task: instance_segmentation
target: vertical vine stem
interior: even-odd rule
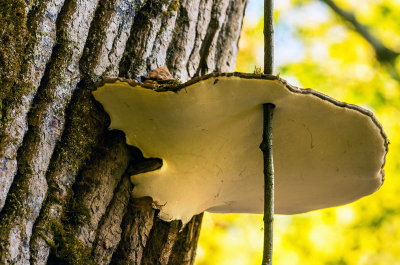
[[[272,265],[273,239],[273,225],[274,203],[274,174],[272,148],[272,125],[273,111],[276,106],[270,103],[263,104],[263,139],[260,148],[263,152],[264,164],[264,244],[262,265]],[[264,74],[273,74],[273,55],[274,51],[273,44],[273,0],[264,0],[264,31],[263,29],[264,37]]]
[[[263,152],[264,170],[264,241],[263,256],[262,265],[272,265],[273,234],[273,225],[274,203],[274,177],[273,156],[272,152],[273,148],[272,139],[272,127],[273,111],[276,105],[269,103],[265,103],[267,104],[263,104],[263,113],[264,117],[263,132],[263,139],[260,148]]]
[[[264,74],[272,74],[273,72],[273,55],[274,51],[273,44],[273,31],[274,33],[273,26],[273,0],[264,0],[264,31],[263,29],[264,35]]]

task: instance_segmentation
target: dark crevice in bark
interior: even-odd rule
[[[9,205],[15,205],[11,208],[7,208],[3,216],[2,221],[7,227],[0,236],[5,241],[13,233],[19,236],[13,236],[14,241],[4,250],[11,256],[15,248],[20,249],[22,257],[11,257],[9,262],[13,262],[17,258],[25,261],[29,260],[29,243],[33,225],[39,214],[47,189],[47,184],[45,176],[55,146],[61,135],[64,125],[65,109],[77,84],[79,72],[76,67],[84,42],[81,37],[85,36],[88,21],[91,17],[89,11],[89,16],[82,19],[83,25],[73,31],[66,31],[76,22],[74,17],[78,15],[78,8],[94,8],[96,4],[89,2],[83,2],[81,7],[71,0],[66,3],[57,19],[57,44],[52,55],[52,61],[48,67],[47,77],[43,79],[37,95],[34,100],[33,106],[29,114],[29,131],[25,136],[17,158],[18,162],[18,172],[8,197],[13,201],[8,200]]]
[[[211,18],[208,27],[207,32],[201,45],[200,51],[201,57],[195,76],[198,76],[206,74],[210,72],[217,71],[214,69],[214,65],[209,65],[213,58],[211,60],[210,57],[211,53],[214,51],[215,47],[212,47],[213,43],[214,42],[222,23],[221,22],[221,14],[225,14],[225,8],[227,7],[221,9],[220,2],[215,0],[211,13]],[[223,4],[224,6],[227,4]]]
[[[207,64],[207,56],[209,52],[211,45],[211,44],[218,29],[218,23],[219,22],[214,19],[210,20],[209,29],[207,32],[207,35],[206,35],[201,47],[200,52],[202,54],[206,55],[201,59],[200,64],[195,75],[196,76],[204,75],[205,74],[209,72],[209,67]]]
[[[25,49],[26,43],[29,39],[29,36],[26,23],[27,15],[24,10],[26,7],[24,1],[2,1],[0,4],[0,93],[0,182],[0,212],[4,205],[6,197],[16,170],[16,162],[15,158],[16,152],[16,148],[10,148],[14,139],[13,133],[7,130],[7,126],[12,122],[12,116],[10,112],[10,107],[13,103],[14,93],[13,87],[18,81],[18,77],[23,66],[23,58],[25,54]]]
[[[194,1],[182,1],[182,2],[177,11],[176,23],[174,32],[166,52],[166,64],[173,75],[182,81],[188,81],[190,74],[186,66],[192,51],[198,42],[196,31],[196,25],[198,17],[200,0],[196,0]]]
[[[104,142],[96,151],[93,158],[94,162],[89,163],[81,173],[77,182],[73,185],[74,197],[71,210],[74,216],[73,221],[75,224],[76,237],[86,245],[91,247],[94,240],[95,232],[104,213],[114,194],[114,191],[127,167],[130,159],[127,147],[125,144],[125,135],[119,131],[114,130],[105,135]]]
[[[230,72],[234,70],[235,65],[236,57],[238,50],[239,34],[236,33],[241,31],[242,27],[242,23],[244,15],[244,11],[247,4],[247,0],[240,0],[238,1],[231,1],[226,11],[225,19],[223,24],[221,30],[220,34],[218,35],[216,53],[215,57],[217,61],[214,71],[221,72]]]
[[[0,172],[0,204],[0,211],[4,204],[4,201],[17,170],[17,163],[16,158],[18,149],[21,145],[25,134],[27,130],[27,124],[26,119],[33,98],[36,92],[55,39],[54,33],[55,25],[55,17],[50,15],[57,14],[61,4],[47,6],[52,11],[44,10],[45,2],[36,7],[28,13],[27,31],[23,32],[14,32],[13,35],[18,36],[25,39],[26,45],[19,52],[19,56],[14,56],[5,49],[0,49],[9,54],[9,62],[21,62],[21,70],[17,78],[13,84],[12,89],[8,94],[6,99],[1,100],[2,117],[0,121],[0,162],[3,166]],[[26,25],[17,18],[15,21],[19,23],[19,27]],[[13,43],[11,39],[8,39],[7,46]],[[2,83],[10,77],[0,79]],[[2,9],[2,11],[12,13],[10,10]],[[19,12],[17,8],[13,7],[13,11]],[[5,71],[2,66],[0,72]],[[14,71],[18,69],[16,66]]]
[[[168,262],[168,265],[189,265],[194,263],[194,261],[197,245],[198,240],[200,235],[200,231],[203,215],[204,214],[200,214],[195,216],[191,220],[178,235],[178,238],[172,250],[171,255]]]
[[[65,205],[71,195],[71,185],[74,183],[76,174],[82,165],[85,164],[92,148],[96,145],[103,130],[109,124],[107,115],[104,115],[104,111],[100,111],[102,107],[96,108],[97,103],[95,103],[86,88],[92,85],[96,79],[96,68],[100,65],[105,69],[107,65],[102,64],[100,54],[104,55],[105,38],[110,38],[111,34],[107,34],[107,30],[112,27],[112,23],[119,23],[120,28],[128,27],[129,29],[133,14],[133,10],[132,1],[112,1],[102,2],[96,10],[93,21],[90,26],[89,37],[85,45],[85,51],[80,61],[80,70],[86,75],[79,85],[81,88],[76,95],[75,100],[72,100],[72,110],[67,117],[73,117],[66,126],[66,132],[63,136],[61,145],[56,152],[57,161],[53,164],[55,169],[65,169],[60,172],[54,171],[57,174],[50,174],[49,180],[50,184],[50,188],[46,205],[42,212],[42,217],[35,227],[37,231],[34,236],[31,245],[31,249],[34,257],[30,260],[36,264],[41,264],[45,262],[49,254],[50,247],[49,240],[54,240],[55,232],[50,230],[46,225],[49,220],[59,223],[61,216],[64,212]],[[119,31],[113,40],[120,39],[124,31]],[[112,20],[121,15],[123,18],[115,22]],[[46,233],[46,238],[43,238],[43,233]]]
[[[107,256],[107,259],[111,258],[113,259],[112,264],[141,264],[142,260],[142,253],[146,244],[149,232],[153,224],[154,212],[155,212],[152,208],[152,200],[149,198],[145,198],[141,199],[135,199],[130,201],[127,211],[122,221],[122,225],[125,229],[117,232],[122,238],[121,242],[111,245],[114,249],[118,246],[117,250],[113,256]],[[138,174],[158,169],[162,166],[162,160],[157,158],[144,158],[142,153],[138,148],[129,146],[131,157],[131,161],[127,169],[126,174],[129,176],[134,174]],[[104,251],[103,249],[109,248],[110,244],[106,244],[102,246],[97,243],[98,247],[94,250],[98,252],[100,246],[100,251]],[[121,182],[124,183],[124,178]],[[131,193],[131,188],[128,192]]]
[[[173,0],[161,1],[150,0],[145,2],[145,3],[139,11],[137,16],[135,16],[130,35],[127,44],[128,49],[125,52],[125,54],[121,61],[120,66],[119,76],[129,78],[133,78],[145,75],[150,71],[147,68],[147,62],[155,40],[157,33],[162,26],[161,23],[164,17],[169,16],[168,12],[162,12],[163,10],[167,10],[168,7]]]
[[[87,88],[91,88],[93,84],[107,67],[119,61],[118,52],[122,55],[124,47],[115,47],[113,51],[107,50],[107,38],[112,39],[113,43],[123,42],[131,25],[132,20],[134,13],[135,1],[111,1],[101,2],[96,11],[92,22],[90,28],[83,55],[80,61],[80,71],[85,74],[79,85],[82,89]],[[90,123],[85,123],[87,118],[89,122],[93,115],[82,110],[80,106],[96,106],[90,96],[90,102],[78,102],[72,109],[76,111],[82,111],[82,113],[71,113],[71,117],[77,117],[72,120],[72,129],[71,134],[66,133],[67,137],[76,136],[76,142],[66,147],[64,145],[62,155],[68,157],[67,161],[72,162],[77,168],[64,177],[70,178],[68,182],[60,176],[57,184],[58,193],[54,193],[50,189],[50,194],[56,197],[50,196],[54,201],[50,201],[42,219],[43,223],[50,217],[55,221],[60,221],[60,215],[64,213],[65,204],[67,197],[71,193],[71,186],[74,182],[76,173],[83,164],[86,163],[85,156],[91,153],[91,148],[98,142],[98,138],[102,130],[109,125],[109,121],[105,122],[104,112],[98,109],[93,112],[100,114],[99,121],[97,125]],[[56,231],[48,232],[47,239],[43,239],[40,235],[34,238],[33,243],[31,247],[39,252],[38,257],[41,263],[48,256],[50,245],[47,243],[49,238],[53,239]],[[106,63],[101,60],[104,55],[104,51],[111,53],[117,53],[112,59]],[[74,126],[84,122],[87,126],[81,130],[74,130]],[[116,34],[108,32],[116,24],[118,24],[119,30]],[[79,146],[84,150],[84,154],[73,149]],[[82,90],[84,95],[90,92]],[[57,164],[56,168],[63,167]]]
[[[150,72],[154,69],[166,65],[167,52],[173,35],[172,33],[175,31],[177,15],[177,11],[180,5],[179,0],[171,0],[168,5],[164,6],[163,16],[161,17],[160,26],[158,30],[154,41],[151,48],[150,54],[146,62],[146,72]]]
[[[66,127],[60,142],[57,146],[48,171],[47,178],[49,187],[44,205],[38,220],[35,224],[32,238],[30,246],[32,255],[31,258],[31,264],[41,264],[45,263],[51,246],[47,242],[54,239],[54,232],[48,225],[49,221],[56,222],[60,222],[65,206],[72,196],[71,187],[75,181],[75,177],[81,168],[88,160],[95,146],[98,144],[105,129],[109,125],[108,116],[102,111],[103,107],[93,100],[91,93],[85,89],[80,89],[75,92],[73,97],[71,106],[67,109],[67,116]]]
[[[118,76],[133,77],[147,74],[153,68],[167,64],[175,76],[185,81],[194,76],[201,60],[211,66],[210,70],[226,64],[225,58],[215,62],[215,54],[235,54],[229,44],[223,46],[220,34],[227,35],[229,20],[236,21],[242,18],[229,15],[226,1],[198,0],[168,0],[164,1],[124,0],[59,0],[25,1],[13,0],[3,4],[14,9],[0,9],[0,21],[7,21],[23,9],[22,16],[17,16],[13,27],[0,27],[0,44],[2,56],[14,56],[7,67],[0,67],[0,81],[8,87],[0,91],[0,210],[11,185],[5,208],[0,214],[0,264],[11,264],[140,264],[155,261],[165,264],[189,264],[193,262],[200,216],[180,233],[177,222],[167,223],[156,218],[150,198],[130,199],[132,186],[126,175],[136,174],[162,167],[160,158],[144,158],[137,148],[127,147],[122,133],[104,131],[110,121],[101,106],[93,100],[89,90],[103,76]],[[207,33],[212,10],[214,20],[219,18],[218,29],[215,33]],[[213,34],[209,51],[201,50],[203,38]],[[231,31],[236,35],[226,41],[231,42],[240,33]],[[228,50],[224,53],[216,53],[223,47]],[[16,50],[5,53],[9,47]]]
[[[110,264],[121,265],[142,264],[142,260],[143,252],[147,242],[151,228],[153,224],[155,212],[152,208],[152,200],[148,198],[136,199],[131,198],[128,205],[127,212],[124,217],[122,224],[123,230],[121,236],[121,240],[113,256]]]
[[[94,75],[93,71],[95,67],[96,67],[101,56],[103,56],[100,52],[105,39],[106,29],[108,24],[111,23],[111,17],[113,16],[114,12],[113,12],[118,2],[114,0],[108,0],[104,1],[100,1],[97,9],[95,13],[94,19],[89,32],[89,36],[87,40],[82,58],[80,60],[80,67],[81,71],[84,75],[83,80],[84,86],[89,87],[93,87],[94,83],[100,81]]]
[[[29,14],[38,4],[38,0],[25,0],[26,6],[26,10]]]
[[[124,215],[126,214],[130,196],[132,187],[129,177],[125,173],[116,189],[115,195],[101,221],[99,227],[93,247],[92,254],[94,260],[96,260],[98,265],[105,264],[103,265],[110,264],[112,256],[118,245],[121,239],[122,229],[122,220]]]
[[[189,76],[195,77],[197,72],[201,57],[200,51],[202,46],[203,41],[207,33],[208,27],[211,17],[211,12],[213,4],[213,0],[199,0],[199,10],[203,10],[206,12],[198,12],[197,17],[197,22],[195,28],[195,36],[193,46],[191,50],[188,62],[186,62],[186,68]]]
[[[178,11],[177,12],[176,26],[176,30],[175,30],[166,52],[166,65],[172,74],[173,73],[174,73],[180,68],[177,61],[174,60],[174,56],[177,56],[178,50],[178,49],[181,50],[185,48],[180,45],[178,45],[184,41],[181,38],[182,34],[186,31],[189,23],[189,15],[187,10],[182,6],[180,6]]]
[[[92,24],[84,53],[81,59],[81,71],[84,75],[83,80],[85,86],[90,88],[99,81],[102,75],[111,76],[115,76],[119,73],[116,67],[120,61],[124,51],[126,41],[129,36],[131,26],[136,12],[135,10],[140,7],[142,1],[126,0],[110,0],[106,1],[101,1],[95,15],[94,21]]]
[[[47,189],[47,183],[44,178],[43,173],[47,168],[47,164],[39,164],[43,168],[37,169],[34,162],[30,163],[34,158],[43,155],[35,149],[40,148],[43,142],[39,145],[42,135],[42,131],[35,127],[35,122],[30,121],[28,126],[29,130],[23,139],[22,146],[19,148],[17,157],[18,165],[18,171],[7,197],[6,205],[0,215],[0,223],[6,228],[1,231],[0,237],[1,241],[7,242],[7,237],[12,236],[13,242],[8,246],[3,248],[2,256],[7,259],[2,262],[14,262],[19,257],[12,257],[11,248],[17,246],[24,255],[27,256],[27,251],[23,249],[23,245],[29,242],[30,235],[24,232],[28,223],[32,224],[36,218]],[[38,89],[38,94],[33,100],[33,106],[28,115],[31,121],[36,119],[38,115],[34,110],[42,110],[38,106],[40,103],[40,97],[41,93],[46,93],[43,83],[47,83],[47,78],[41,80],[41,84]],[[31,182],[36,182],[37,186],[37,190],[32,190]],[[50,65],[48,65],[45,74],[49,75]],[[25,220],[26,216],[33,217],[33,220]],[[57,58],[56,54],[52,53],[52,58]],[[13,230],[15,230],[17,235],[11,235]],[[40,120],[36,125],[43,126]],[[27,259],[26,256],[21,259]]]
[[[73,198],[68,205],[64,213],[62,222],[55,227],[55,246],[57,247],[52,249],[53,257],[57,257],[62,262],[68,264],[96,264],[91,255],[92,245],[95,239],[97,228],[102,217],[113,196],[115,189],[128,165],[129,159],[129,155],[125,143],[125,138],[122,132],[116,131],[110,131],[104,137],[99,145],[94,152],[94,155],[88,165],[83,168],[73,186]]]
[[[180,228],[183,224],[179,221],[173,221],[169,223],[160,220],[156,215],[154,219],[154,224],[149,235],[149,237],[144,250],[142,259],[141,264],[146,265],[157,265],[168,264],[169,259],[174,244],[177,238]]]
[[[43,91],[49,81],[48,81],[50,73],[51,65],[47,65],[44,74],[44,78],[40,82],[37,95],[33,99],[32,103],[33,107],[28,114],[29,119],[34,122],[29,122],[29,134],[26,135],[24,139],[21,147],[18,152],[18,159],[20,166],[18,169],[18,173],[13,184],[9,193],[9,197],[14,197],[12,190],[18,193],[19,191],[18,187],[22,186],[22,187],[26,188],[24,183],[18,183],[20,182],[28,181],[24,174],[29,174],[29,164],[25,163],[22,163],[25,153],[30,153],[25,151],[29,148],[29,143],[34,144],[36,139],[33,133],[34,127],[35,122],[34,121],[37,115],[34,114],[35,109],[39,109],[37,105],[40,104],[40,98],[45,98],[47,97],[40,95],[46,93],[46,91]],[[2,213],[2,215],[8,212],[11,214],[12,211],[8,211],[7,207],[11,207],[11,209],[18,207],[12,207],[14,201],[7,198],[7,206]],[[58,56],[57,45],[51,53],[51,62]],[[22,204],[22,202],[15,202],[18,204]],[[59,22],[55,23],[59,25]],[[22,211],[20,214],[23,215]],[[31,138],[33,140],[28,140]]]

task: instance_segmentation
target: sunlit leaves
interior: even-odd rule
[[[385,183],[379,191],[354,203],[345,206],[293,216],[276,216],[275,231],[274,264],[293,265],[301,264],[320,265],[400,265],[400,122],[400,82],[393,79],[387,68],[379,63],[370,44],[319,1],[315,0],[293,0],[282,4],[276,3],[276,33],[275,37],[276,51],[276,73],[300,86],[313,88],[340,100],[364,106],[374,112],[383,126],[391,142],[385,168],[386,174]],[[200,242],[200,255],[197,264],[260,264],[262,247],[262,216],[246,215],[206,215]],[[338,5],[349,11],[353,11],[360,22],[366,25],[377,38],[390,48],[400,52],[400,5],[398,0],[336,0]],[[239,71],[253,72],[255,65],[263,66],[262,22],[244,25],[237,67]],[[400,72],[400,57],[394,70]]]

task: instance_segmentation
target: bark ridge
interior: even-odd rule
[[[149,164],[138,149],[126,145],[124,133],[108,130],[109,118],[100,104],[95,101],[90,92],[94,85],[104,77],[140,78],[156,68],[166,64],[175,78],[186,81],[197,75],[218,71],[233,71],[246,0],[196,0],[148,0],[0,0],[0,234],[0,264],[193,264],[202,215],[196,216],[184,229],[179,222],[166,223],[159,220],[148,199],[134,200],[129,197],[132,187],[127,173],[132,165]]]

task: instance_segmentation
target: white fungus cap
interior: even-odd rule
[[[275,103],[273,123],[273,149],[275,180],[275,214],[294,214],[348,203],[374,192],[380,187],[383,181],[383,167],[388,143],[382,128],[371,112],[357,106],[340,102],[310,89],[300,89],[289,85],[283,80],[275,76],[234,73],[226,74],[212,74],[197,78],[185,84],[173,87],[175,91],[156,91],[157,86],[150,87],[138,82],[116,79],[105,83],[94,92],[95,98],[100,101],[111,118],[111,128],[124,131],[129,145],[138,147],[145,157],[155,157],[163,159],[163,166],[158,170],[132,176],[134,197],[150,196],[160,210],[159,217],[165,221],[180,220],[186,224],[192,216],[204,211],[224,213],[263,213],[263,155],[259,147],[262,140],[263,116],[262,103]]]

